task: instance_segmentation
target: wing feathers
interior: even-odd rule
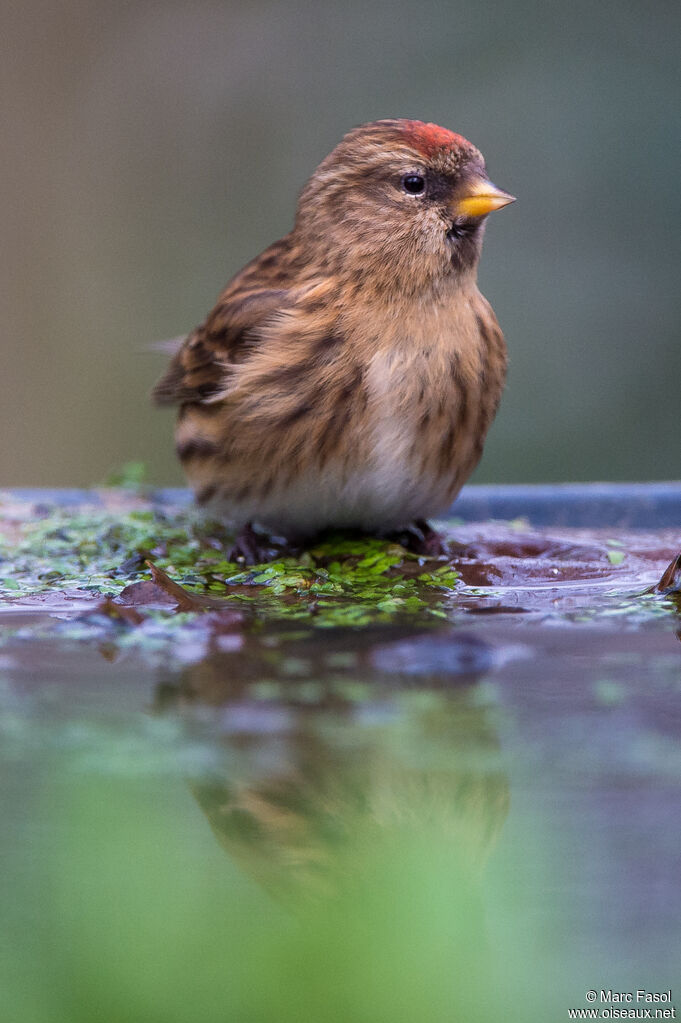
[[[278,313],[290,307],[292,303],[290,292],[285,289],[269,289],[234,295],[231,299],[220,301],[204,323],[187,338],[175,355],[166,372],[153,390],[153,399],[157,404],[164,405],[206,401],[223,390],[230,366],[242,360],[257,337],[257,331]]]

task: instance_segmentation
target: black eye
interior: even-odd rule
[[[410,174],[402,177],[402,186],[405,191],[410,194],[415,195],[421,194],[425,189],[425,180],[423,176],[416,174]]]

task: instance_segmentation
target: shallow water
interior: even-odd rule
[[[33,594],[8,591],[0,608],[0,727],[2,734],[4,996],[8,1019],[53,1020],[564,1020],[570,1008],[584,1008],[587,989],[664,992],[678,984],[681,905],[681,620],[673,597],[647,592],[681,548],[681,531],[538,529],[518,522],[449,525],[460,583],[444,592],[436,618],[419,611],[350,628],[303,618],[275,620],[236,604],[183,615],[143,608],[137,625],[100,613],[101,593],[81,589]]]

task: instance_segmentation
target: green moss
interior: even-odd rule
[[[83,612],[83,596],[118,595],[128,584],[150,579],[149,562],[165,572],[173,582],[206,599],[202,603],[209,609],[221,608],[223,600],[246,610],[252,624],[295,620],[303,628],[362,627],[375,623],[435,624],[458,610],[465,612],[478,597],[488,601],[498,593],[493,587],[460,586],[459,573],[446,561],[419,558],[389,540],[337,533],[295,556],[282,548],[274,561],[250,567],[228,560],[233,538],[221,525],[203,519],[194,509],[157,505],[139,495],[118,489],[98,492],[91,506],[71,508],[19,505],[0,495],[0,601],[10,607],[29,598],[40,614],[51,611],[51,597],[60,613]],[[601,548],[613,569],[613,590],[589,589],[586,575],[580,606],[543,606],[540,587],[534,596],[531,549],[529,571],[522,548],[518,556],[518,572],[512,576],[515,585],[528,586],[530,608],[564,619],[584,621],[619,616],[638,622],[679,613],[672,593],[642,592],[636,574],[636,551],[621,539],[604,537]],[[145,615],[164,619],[168,633],[181,627],[172,610],[150,611],[141,596],[139,606]],[[467,603],[452,600],[453,591],[461,589]],[[544,555],[537,561],[540,568],[555,564]],[[505,587],[498,590],[499,601],[507,601]],[[494,536],[487,557],[494,559]]]
[[[227,597],[251,606],[255,616],[270,620],[304,618],[321,627],[341,625],[362,625],[407,617],[442,614],[441,606],[459,577],[450,565],[419,559],[391,541],[335,534],[297,557],[287,556],[249,569],[227,559],[231,538],[219,525],[201,519],[191,510],[161,510],[143,506],[132,508],[55,509],[39,520],[23,519],[12,523],[13,536],[0,537],[0,599],[4,590],[5,599],[77,590],[116,595],[130,582],[150,578],[147,559],[162,569],[175,581],[193,592]]]

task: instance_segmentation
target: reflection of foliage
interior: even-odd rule
[[[269,683],[247,681],[230,655],[218,651],[180,671],[170,712],[150,719],[157,723],[182,721],[185,736],[210,738],[211,760],[192,769],[192,790],[228,856],[217,855],[201,819],[164,778],[157,795],[150,777],[143,785],[123,783],[102,770],[94,782],[82,773],[48,797],[38,811],[49,848],[33,851],[46,875],[39,912],[48,930],[58,921],[60,942],[50,946],[50,979],[24,985],[16,972],[8,992],[17,1019],[88,1023],[103,1012],[110,1023],[157,1018],[172,1023],[226,1021],[416,1021],[483,1023],[527,1019],[527,994],[515,1010],[513,988],[524,963],[520,949],[490,944],[484,918],[484,873],[479,868],[494,845],[508,808],[508,784],[501,766],[494,723],[475,686],[426,675],[414,686],[372,672],[368,657],[321,678],[316,665],[337,657],[344,629],[294,642],[294,655],[272,660]],[[385,642],[392,630],[372,629]]]
[[[418,614],[441,616],[441,601],[458,577],[449,564],[422,561],[393,542],[369,538],[331,537],[298,557],[284,556],[273,562],[247,570],[225,558],[231,540],[218,525],[201,521],[192,511],[152,508],[141,504],[136,508],[46,509],[43,519],[14,522],[12,534],[0,548],[0,583],[11,596],[78,589],[117,596],[130,581],[149,578],[148,558],[188,589],[236,599],[268,617],[296,618],[313,616],[318,624],[359,624]]]
[[[26,810],[38,822],[31,848],[31,890],[23,888],[3,916],[10,968],[2,991],[7,1017],[27,1023],[81,1023],[163,1019],[167,1023],[347,1021],[465,1023],[527,1019],[528,995],[517,1000],[513,986],[529,959],[515,937],[511,948],[484,927],[485,873],[475,869],[493,845],[505,816],[509,790],[500,762],[493,719],[476,686],[433,676],[399,680],[371,669],[372,642],[347,662],[347,629],[302,634],[297,625],[269,629],[267,639],[282,638],[281,648],[262,644],[260,661],[250,654],[252,682],[244,670],[246,647],[231,655],[217,651],[178,672],[171,708],[148,719],[172,763],[153,759],[154,742],[131,743],[127,734],[112,769],[111,746],[98,739],[84,769],[76,769],[63,741],[41,749],[42,767],[59,767]],[[386,627],[362,630],[361,639],[405,643],[404,629]],[[229,855],[224,857],[184,787],[185,771],[204,813]],[[27,940],[26,913],[37,920]],[[260,647],[258,630],[245,642]]]
[[[437,831],[397,826],[364,846],[351,883],[331,898],[302,905],[293,916],[215,855],[200,820],[183,819],[181,827],[163,795],[155,800],[153,788],[130,788],[102,778],[61,788],[40,807],[45,845],[38,853],[43,876],[33,942],[50,969],[36,968],[35,954],[25,970],[27,950],[8,943],[8,971],[2,994],[7,1017],[31,1023],[90,1023],[97,1018],[112,1023],[134,1020],[278,1023],[370,1021],[380,1023],[515,1021],[527,1020],[537,978],[518,999],[514,987],[524,973],[522,932],[509,947],[490,947],[483,936],[483,898]],[[11,908],[10,933],[25,916],[26,904]],[[173,804],[184,812],[184,801]]]

